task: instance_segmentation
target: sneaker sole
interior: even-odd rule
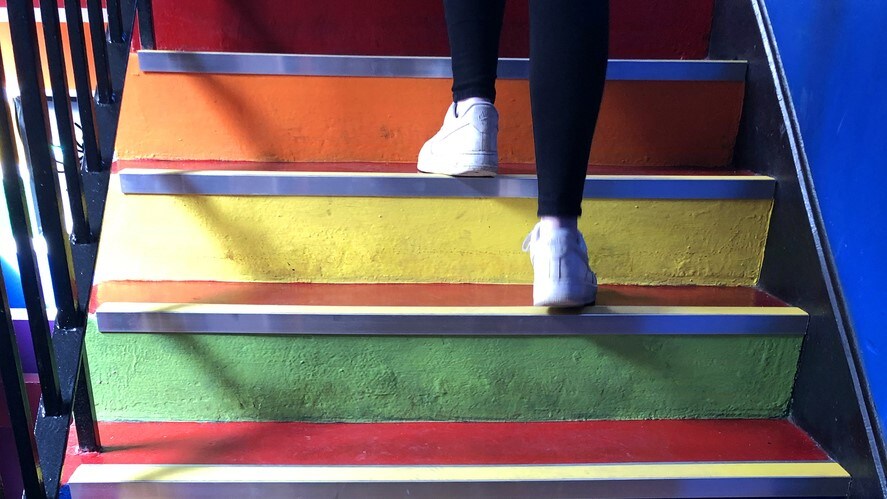
[[[497,176],[498,166],[497,158],[487,154],[470,156],[471,161],[467,163],[463,161],[427,161],[420,161],[416,168],[422,173],[437,174],[452,176],[479,177],[493,177]]]
[[[553,289],[543,290],[538,290],[538,286],[534,285],[534,306],[554,308],[572,308],[593,305],[596,299],[597,287],[590,291],[583,286],[580,288],[569,288],[557,290]]]

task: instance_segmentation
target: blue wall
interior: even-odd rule
[[[15,243],[13,239],[4,194],[0,188],[0,268],[3,274],[3,280],[5,284],[10,308],[24,308],[24,301],[17,261]]]
[[[881,421],[887,423],[887,295],[885,288],[887,284],[887,158],[887,2],[880,0],[767,0],[767,6],[790,87],[827,232],[869,380]]]

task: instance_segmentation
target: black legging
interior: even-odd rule
[[[530,89],[539,189],[538,216],[574,217],[581,215],[581,202],[592,138],[599,110],[605,80],[608,46],[608,0],[530,0]],[[454,76],[453,95],[456,101],[472,97],[495,99],[495,84],[499,43],[505,0],[444,0]]]

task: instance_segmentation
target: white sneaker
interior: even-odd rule
[[[420,172],[459,176],[480,176],[491,177],[496,175],[498,167],[497,137],[498,131],[498,112],[492,103],[482,102],[467,105],[466,109],[459,109],[458,116],[455,102],[450,106],[440,131],[424,144],[419,154],[417,167]]]
[[[544,231],[538,223],[523,242],[523,250],[530,253],[530,257],[534,270],[533,300],[535,306],[558,307],[577,307],[593,303],[596,299],[597,287],[597,278],[589,267],[587,246],[581,233],[574,229],[557,229],[552,232]]]

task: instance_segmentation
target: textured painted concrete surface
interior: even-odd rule
[[[362,337],[100,334],[92,320],[86,337],[98,414],[101,420],[186,420],[376,421],[399,420],[540,420],[680,418],[764,418],[785,416],[802,337],[622,336],[507,338]]]
[[[535,200],[525,199],[452,199],[178,196],[122,195],[115,181],[111,187],[99,255],[97,282],[112,280],[305,281],[328,282],[459,282],[532,283],[532,272],[528,256],[521,251],[521,242],[535,222]],[[586,200],[581,226],[589,245],[591,264],[605,283],[646,284],[754,285],[758,277],[767,233],[771,204],[770,200],[712,201]]]
[[[451,99],[450,79],[317,77],[151,73],[140,73],[137,59],[130,60],[117,143],[119,158],[190,159],[266,161],[337,161],[414,162],[423,143],[438,130]],[[593,165],[724,166],[731,161],[744,95],[744,82],[692,81],[612,81],[607,84],[591,155]],[[534,157],[528,82],[503,79],[497,83],[497,106],[500,112],[499,152],[502,163],[533,163]]]

